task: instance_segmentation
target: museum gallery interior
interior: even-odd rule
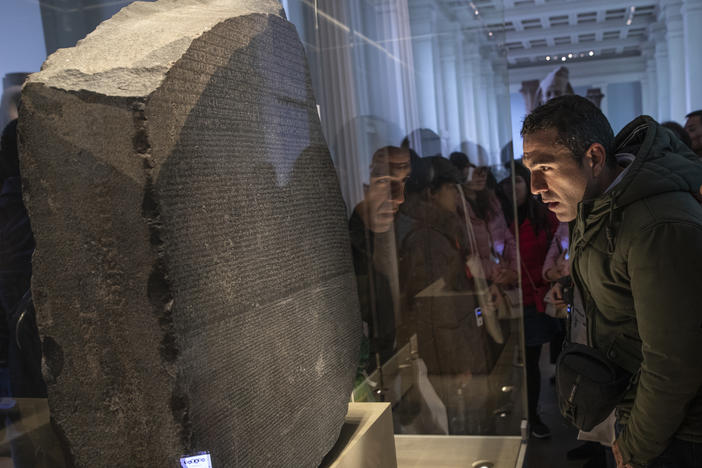
[[[573,228],[538,191],[523,136],[526,116],[547,103],[575,94],[606,119],[631,168],[641,156],[623,150],[644,127],[653,129],[695,165],[702,157],[702,0],[45,0],[5,0],[0,7],[0,73],[2,77],[0,178],[0,467],[330,467],[617,468],[624,465],[611,445],[622,431],[616,411],[590,432],[564,404],[565,354],[579,319],[571,267]],[[636,335],[631,370],[612,344],[607,356],[627,370],[627,393],[642,373],[642,338]],[[696,182],[696,176],[665,172],[658,176]]]

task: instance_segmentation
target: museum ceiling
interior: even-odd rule
[[[537,66],[555,62],[568,62],[641,55],[643,46],[649,41],[650,26],[656,23],[659,9],[655,0],[592,0],[584,1],[562,0],[439,0],[445,12],[456,18],[464,28],[469,30],[482,29],[506,53],[510,68]]]

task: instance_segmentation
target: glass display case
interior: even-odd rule
[[[503,7],[499,1],[461,2],[438,0],[290,0],[282,1],[306,48],[323,129],[335,163],[347,208],[364,328],[364,346],[353,400],[391,402],[399,466],[434,466],[446,462],[464,467],[483,460],[499,466],[518,466],[525,432],[526,404],[517,236],[509,225],[514,216],[511,176],[512,159],[507,64],[504,52]]]
[[[361,353],[350,402],[389,402],[399,467],[429,466],[522,467],[525,452],[527,409],[522,291],[518,232],[512,227],[517,214],[508,78],[504,44],[503,4],[498,0],[280,0],[289,21],[295,25],[306,52],[317,110],[338,178],[345,205],[360,309]],[[41,451],[48,466],[62,466],[45,399],[6,399],[0,400],[0,412],[5,422],[0,449],[0,466],[34,466],[22,461],[22,450]],[[69,46],[130,2],[94,2],[68,12],[42,4],[41,11],[47,51]],[[6,80],[8,94],[23,81],[15,74]],[[182,460],[209,459],[209,453],[192,453]],[[9,102],[4,122],[13,119]]]

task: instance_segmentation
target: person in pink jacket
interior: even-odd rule
[[[549,282],[554,282],[563,277],[570,275],[569,260],[569,232],[567,223],[560,223],[554,235],[545,259],[542,271],[543,278]]]
[[[488,187],[489,167],[477,167],[470,162],[465,154],[456,152],[451,155],[451,161],[462,173],[465,181],[462,186],[466,202],[467,214],[475,235],[478,246],[478,251],[486,278],[500,286],[511,286],[517,283],[516,254],[516,244],[514,236],[508,227],[502,212],[502,207],[493,189]],[[458,203],[459,212],[464,216],[462,208],[464,203]]]

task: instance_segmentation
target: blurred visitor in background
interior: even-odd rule
[[[516,260],[516,242],[505,221],[502,206],[494,188],[487,186],[491,170],[486,166],[478,167],[470,161],[464,153],[456,152],[451,155],[451,162],[461,172],[463,193],[465,197],[467,213],[462,213],[463,205],[459,203],[459,210],[463,216],[468,216],[476,237],[478,252],[487,279],[501,286],[510,287],[517,283]]]
[[[456,307],[452,304],[433,299],[425,291],[433,285],[439,295],[445,289],[460,289],[468,287],[463,266],[466,253],[465,235],[457,214],[457,204],[458,196],[456,186],[460,179],[458,172],[447,160],[439,156],[423,158],[424,165],[417,170],[426,174],[415,174],[424,184],[413,184],[408,191],[408,202],[402,210],[412,219],[411,229],[403,239],[400,250],[400,281],[403,298],[403,312],[406,319],[400,328],[401,341],[406,341],[413,335],[417,336],[419,357],[425,362],[432,385],[446,408],[450,433],[457,433],[464,427],[459,422],[464,418],[459,390],[464,383],[461,379],[471,373],[470,358],[473,354],[468,341],[469,331],[464,328],[470,324],[465,319],[468,315],[467,307]]]
[[[557,282],[569,284],[570,280],[570,275],[569,260],[570,256],[569,247],[569,231],[567,223],[560,223],[554,235],[547,253],[542,270],[543,278],[550,286]],[[554,336],[550,343],[549,347],[551,364],[555,364],[558,357],[562,349],[565,336],[565,319],[567,315],[567,308],[564,306],[558,306],[554,304],[552,298],[547,293],[546,300],[546,314],[559,320],[560,322],[560,333]],[[553,385],[555,382],[555,375],[549,379]]]
[[[685,128],[676,122],[672,121],[662,122],[661,126],[670,130],[690,149],[692,144],[690,136],[685,129]]]
[[[400,276],[404,302],[400,341],[404,342],[410,336],[417,334],[419,356],[425,361],[431,383],[445,406],[450,434],[488,434],[494,431],[495,418],[487,401],[499,394],[491,385],[490,374],[505,341],[495,308],[482,294],[489,296],[483,272],[467,273],[467,260],[474,252],[474,246],[468,243],[466,221],[459,216],[458,206],[462,203],[457,186],[464,178],[454,165],[443,157],[437,156],[423,159],[431,164],[421,167],[428,173],[416,179],[425,181],[424,186],[414,185],[408,192],[408,201],[403,209],[413,220],[413,227],[403,240],[400,251]]]
[[[554,235],[545,259],[542,273],[545,280],[551,283],[570,275],[569,260],[569,231],[567,223],[560,223]]]
[[[414,150],[420,157],[442,156],[442,142],[440,136],[435,132],[426,128],[421,128],[412,131],[404,138],[401,144],[402,148]]]
[[[393,227],[395,218],[400,206],[404,201],[405,184],[410,174],[410,154],[408,150],[392,146],[377,149],[372,158],[369,183],[364,192],[364,199],[356,206],[349,222],[353,258],[363,322],[365,341],[362,353],[362,366],[369,372],[393,355],[395,350],[395,331],[400,312],[400,298],[399,281],[397,275],[397,252],[395,234]]]
[[[22,198],[17,141],[17,120],[12,120],[2,132],[0,166],[0,182],[2,186],[0,196],[0,228],[2,232],[2,244],[0,244],[0,307],[8,313],[14,309],[30,286],[31,274],[31,257],[35,246],[28,215],[24,206]]]
[[[702,158],[702,110],[697,110],[686,115],[685,130],[688,134],[691,141],[690,147],[698,156]]]
[[[510,225],[510,229],[519,232],[519,250],[521,258],[522,294],[524,309],[524,323],[526,352],[525,357],[527,385],[528,417],[532,436],[539,438],[548,438],[551,434],[549,429],[542,421],[538,413],[538,406],[541,384],[541,374],[539,364],[542,345],[551,341],[560,331],[560,322],[545,314],[546,306],[544,299],[549,287],[548,283],[543,279],[542,272],[548,249],[558,226],[558,222],[542,203],[530,194],[530,173],[521,163],[514,162],[514,183],[510,176],[501,182],[505,195],[509,198],[516,197],[513,201],[517,208],[517,219],[515,220],[513,211],[506,212],[505,216]]]
[[[426,186],[421,188],[418,198],[412,197],[412,202],[406,206],[413,219],[412,229],[404,239],[400,249],[400,268],[401,286],[406,310],[412,318],[406,325],[412,329],[411,333],[418,333],[420,354],[425,361],[430,373],[439,374],[455,373],[453,359],[454,353],[459,354],[460,343],[434,339],[436,333],[432,328],[432,315],[438,311],[425,310],[424,314],[416,312],[415,295],[440,279],[448,286],[460,283],[462,287],[466,287],[464,264],[466,252],[465,234],[457,213],[457,203],[458,199],[456,185],[459,181],[458,171],[444,158],[437,156],[428,158],[431,162],[431,173]]]

